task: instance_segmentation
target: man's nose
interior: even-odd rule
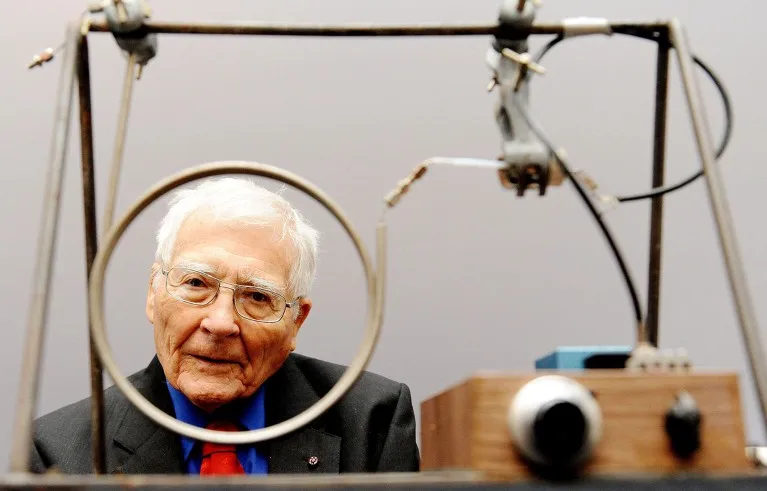
[[[237,314],[234,309],[233,298],[234,292],[230,289],[222,287],[215,301],[207,307],[207,313],[201,324],[201,328],[212,334],[219,336],[231,336],[239,334],[239,327],[236,322],[237,318]]]

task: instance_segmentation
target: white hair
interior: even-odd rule
[[[169,264],[177,235],[185,219],[193,213],[199,211],[211,212],[216,220],[241,220],[247,224],[271,225],[281,229],[281,239],[287,238],[293,247],[287,289],[293,298],[308,295],[315,277],[319,234],[281,194],[269,191],[246,178],[221,178],[207,179],[195,187],[182,189],[175,193],[170,201],[168,211],[161,222],[156,236],[157,242],[155,260],[165,265]]]

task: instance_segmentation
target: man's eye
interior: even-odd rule
[[[259,292],[255,291],[257,292],[252,292],[250,295],[250,299],[253,301],[261,303],[269,303],[270,301],[270,297],[264,293],[263,292]]]
[[[186,286],[197,287],[205,287],[206,285],[204,281],[199,278],[190,278],[185,281]]]

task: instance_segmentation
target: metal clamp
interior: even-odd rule
[[[121,50],[131,57],[139,67],[138,78],[140,76],[144,66],[157,55],[158,45],[157,34],[144,32],[144,23],[151,15],[151,9],[145,0],[104,0],[90,7],[90,13],[104,13],[108,26]]]
[[[528,36],[535,17],[536,4],[531,1],[505,0],[502,6],[499,18],[501,28],[486,56],[486,61],[495,75],[487,90],[492,90],[497,87],[500,93],[498,102],[495,108],[495,116],[503,139],[501,160],[508,164],[498,172],[502,185],[507,188],[516,188],[518,196],[522,196],[527,189],[538,189],[539,195],[544,195],[548,185],[559,185],[564,179],[563,174],[550,150],[537,138],[513,103],[512,98],[516,98],[518,104],[527,105],[529,88],[524,82],[530,72],[541,74],[545,73],[545,69],[533,60],[528,52]]]
[[[498,18],[499,26],[499,33],[495,36],[494,47],[498,52],[505,48],[519,52],[523,52],[527,51],[529,33],[535,19],[535,14],[539,4],[537,1],[529,0],[503,0]]]

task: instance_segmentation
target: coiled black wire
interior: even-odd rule
[[[532,117],[527,109],[519,103],[516,94],[523,84],[529,83],[530,74],[526,73],[523,77],[522,82],[511,95],[511,100],[527,124],[554,157],[580,195],[603,234],[617,262],[629,293],[638,330],[642,331],[644,319],[637,289],[631,275],[623,254],[607,224],[588,195],[587,191],[570,169],[564,158],[556,151],[556,147],[543,130]],[[695,63],[702,68],[713,82],[721,95],[725,111],[726,119],[724,133],[715,154],[717,160],[721,157],[729,143],[732,131],[732,108],[730,99],[724,86],[712,69],[696,56],[692,56]],[[635,195],[617,197],[619,202],[635,201],[660,196],[679,189],[693,182],[704,174],[701,170],[691,176],[673,185],[654,188],[648,192]],[[555,46],[565,39],[559,34],[540,49],[533,59],[537,63]],[[660,38],[627,30],[618,33],[660,42]]]
[[[719,160],[728,146],[731,138],[733,125],[733,115],[731,99],[724,85],[714,71],[698,57],[693,54],[693,60],[706,74],[715,86],[721,97],[724,111],[725,123],[723,133],[715,152],[715,160]],[[701,169],[692,175],[673,184],[654,188],[647,192],[632,195],[616,196],[617,201],[621,203],[653,198],[681,189],[703,176],[705,172]],[[552,39],[538,51],[534,57],[535,62],[539,63],[546,54],[555,46],[565,39],[560,35]],[[615,31],[616,34],[621,34],[653,41],[660,42],[660,38],[631,30]]]
[[[642,332],[644,318],[638,292],[623,254],[607,224],[588,195],[587,191],[570,169],[564,158],[556,151],[556,147],[543,130],[532,117],[527,109],[518,101],[517,92],[525,83],[529,83],[530,73],[523,75],[522,82],[511,95],[511,100],[527,124],[554,157],[583,200],[603,234],[617,262],[629,293],[638,330]],[[717,160],[723,154],[729,142],[732,130],[732,109],[729,97],[725,88],[712,69],[696,56],[693,56],[694,62],[703,69],[716,86],[722,96],[726,117],[726,123],[723,137],[719,144],[715,155]],[[654,188],[650,192],[634,195],[617,197],[619,202],[635,201],[660,196],[684,187],[703,175],[702,170],[673,185]],[[533,59],[537,63],[555,46],[565,39],[561,35],[554,38],[545,45],[538,52]],[[660,42],[658,38],[627,31],[618,34],[624,34]]]

